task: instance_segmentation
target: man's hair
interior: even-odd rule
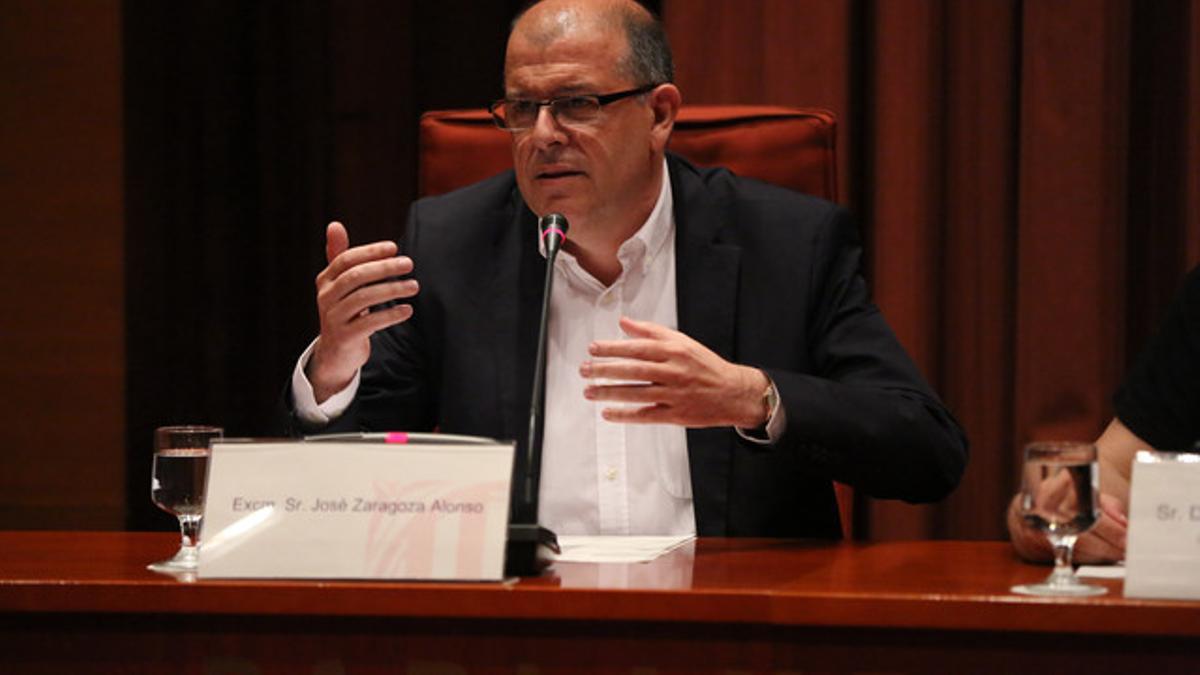
[[[630,51],[618,66],[640,85],[658,84],[674,82],[674,69],[671,51],[661,20],[647,10],[648,16],[633,12],[623,12],[622,22]]]
[[[618,22],[626,37],[629,52],[617,65],[618,69],[639,85],[674,83],[674,68],[672,54],[662,22],[656,15],[638,2],[641,12],[633,8],[620,8],[606,17],[615,29]],[[525,14],[533,7],[538,4],[538,0],[533,0],[525,5],[513,19],[510,30],[514,29]],[[555,38],[557,34],[544,34],[536,37],[547,40]]]

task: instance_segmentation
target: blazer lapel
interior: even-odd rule
[[[497,365],[498,418],[503,421],[503,437],[516,439],[520,448],[524,446],[530,400],[543,281],[546,263],[536,247],[536,220],[514,188],[509,211],[504,215],[510,221],[500,245],[495,248],[493,281],[486,294],[495,332],[492,340],[494,361]]]
[[[669,155],[676,224],[676,288],[679,329],[727,360],[735,360],[736,305],[741,250],[734,245],[721,243],[719,239],[723,225],[723,211],[691,166]],[[698,535],[720,536],[728,533],[728,504],[732,446],[728,429],[688,429],[688,451]]]
[[[528,427],[538,327],[541,309],[546,262],[536,246],[536,219],[514,187],[512,224],[510,230],[512,245],[505,247],[508,257],[497,264],[512,276],[498,286],[498,292],[507,296],[508,301],[494,304],[497,321],[507,328],[499,342],[508,354],[496,356],[506,364],[500,384],[502,411],[505,419],[506,437],[515,439],[516,451],[513,464],[513,488],[511,493],[510,516],[516,522],[526,522],[535,516],[526,513],[517,487],[521,478],[528,473],[526,454],[528,443]]]

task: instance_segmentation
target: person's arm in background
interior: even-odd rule
[[[1078,562],[1114,562],[1124,559],[1127,531],[1127,518],[1132,461],[1138,449],[1152,449],[1148,443],[1137,436],[1118,419],[1114,418],[1096,442],[1100,475],[1100,494],[1101,516],[1094,527],[1079,538],[1074,548],[1073,558]],[[1018,555],[1031,562],[1049,562],[1053,560],[1052,548],[1043,533],[1025,524],[1019,513],[1019,494],[1010,503],[1007,520],[1011,540]]]

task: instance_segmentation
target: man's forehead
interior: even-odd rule
[[[586,17],[574,6],[555,6],[551,3],[544,3],[540,6],[536,6],[526,13],[514,28],[514,32],[537,45],[544,46],[569,34],[589,27],[594,21],[593,17]]]
[[[517,35],[512,36],[506,55],[505,90],[536,91],[542,94],[551,89],[556,93],[575,93],[595,90],[597,86],[615,83],[620,78],[618,63],[622,54],[620,50],[622,45],[605,36],[591,35],[565,36],[548,44],[536,44]]]

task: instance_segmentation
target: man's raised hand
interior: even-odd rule
[[[316,277],[317,306],[320,320],[320,334],[306,369],[317,403],[322,402],[346,387],[370,355],[369,338],[374,332],[402,322],[412,316],[413,310],[410,304],[384,305],[390,302],[414,297],[418,291],[418,281],[394,279],[413,270],[411,258],[396,255],[398,250],[395,242],[385,241],[350,248],[347,231],[340,222],[331,222],[326,229],[326,257],[329,264]]]

